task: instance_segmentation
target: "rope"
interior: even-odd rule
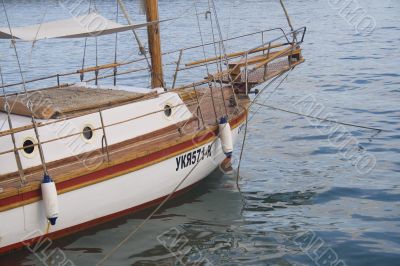
[[[32,41],[32,45],[30,49],[28,59],[28,63],[27,68],[29,68],[31,66],[33,54],[34,46],[36,42],[37,37],[42,27],[42,25],[44,21],[48,11],[48,5],[46,5],[45,11],[42,17],[38,28],[36,32],[34,40]],[[16,102],[14,102],[10,108],[11,111],[13,109]],[[4,83],[3,82],[2,87],[6,87]],[[2,128],[5,122],[5,120],[3,124],[1,127]],[[26,80],[25,83],[27,83]]]
[[[84,71],[85,61],[86,53],[87,43],[88,37],[85,37],[84,48],[83,56],[82,61],[82,71],[80,75],[80,81],[82,82],[84,78],[84,74],[83,69]],[[92,0],[90,0],[89,3],[88,14],[90,14],[91,10]]]
[[[160,209],[172,196],[179,188],[190,175],[196,168],[199,165],[200,161],[198,161],[191,169],[186,176],[182,179],[168,196],[152,211],[148,217],[144,220],[136,227],[120,242],[109,252],[97,263],[96,262],[96,266],[101,265],[125,243],[137,232],[153,217],[155,213],[157,213]],[[216,138],[212,141],[211,146],[218,140],[219,134],[218,134]]]
[[[14,153],[20,178],[21,185],[26,183],[26,181],[21,161],[17,148],[15,136],[15,133],[11,132],[11,137],[13,144],[14,149]],[[13,130],[13,126],[11,116],[10,106],[8,100],[8,99],[4,85],[4,80],[1,65],[0,68],[0,72],[1,82],[4,100],[4,109],[7,113],[7,118],[10,130]]]
[[[95,39],[95,59],[96,67],[98,67],[98,39],[96,34]],[[97,87],[98,83],[98,79],[99,71],[100,70],[96,69],[94,75],[95,73],[95,84]],[[94,4],[93,2],[94,7],[94,11],[97,12],[97,9],[96,0],[94,0]],[[89,2],[89,14],[91,10],[90,4]],[[83,81],[82,79],[81,82]],[[82,74],[83,76],[83,73]]]
[[[98,40],[96,35],[95,40],[95,59],[96,69],[98,66]],[[99,71],[97,68],[95,71],[95,84],[97,87],[98,83],[98,79]]]
[[[196,12],[197,23],[199,31],[199,33],[202,45],[202,50],[204,58],[205,61],[207,58],[205,50],[205,48],[203,36],[200,24],[199,15],[197,8],[196,1],[197,0],[194,0],[195,14]],[[208,77],[210,73],[209,70],[208,63],[206,60],[205,64],[207,73],[207,75]]]
[[[229,61],[227,55],[223,37],[221,29],[219,22],[218,15],[215,7],[215,3],[214,0],[211,0],[212,5],[214,13],[215,20],[220,39],[219,43],[220,49],[221,73],[222,71],[222,57],[221,48],[224,55],[224,60],[227,67],[229,65]],[[238,104],[237,96],[234,90],[234,83],[231,76],[229,74],[228,77],[232,93],[234,97],[235,103],[236,108]],[[208,0],[208,5],[210,10],[211,9],[210,4],[210,0]],[[222,87],[222,76],[220,81]],[[214,32],[213,34],[213,39],[214,37]],[[214,42],[214,47],[215,45],[215,40]]]
[[[265,85],[263,89],[257,94],[253,100],[249,105],[247,108],[247,113],[246,118],[245,129],[241,147],[238,165],[237,169],[236,180],[236,185],[240,193],[241,195],[242,193],[239,185],[240,177],[240,169],[244,148],[247,134],[248,124],[248,123],[260,109],[260,108],[256,110],[256,111],[250,118],[249,120],[248,116],[248,112],[250,108],[256,99],[276,80],[283,75],[283,73],[277,76]],[[278,84],[267,98],[266,100],[270,98],[271,96],[280,86],[287,78],[290,73],[290,70],[286,75]]]
[[[23,74],[22,69],[19,58],[18,53],[16,46],[16,42],[13,34],[12,31],[11,25],[9,20],[4,0],[2,0],[2,3],[7,23],[10,33],[12,37],[12,42],[18,66],[21,78],[22,84],[22,86],[24,90],[27,102],[27,107],[31,114],[31,120],[33,125],[34,131],[38,144],[38,148],[40,156],[42,166],[43,170],[46,175],[48,174],[42,147],[39,136],[37,125],[32,108],[31,102],[28,96],[28,92],[26,87],[25,80]]]
[[[33,51],[36,41],[37,37],[39,33],[45,18],[47,14],[48,9],[48,5],[46,5],[46,8],[39,25],[37,32],[36,32],[34,40],[33,39],[32,44],[29,56],[29,64],[30,66],[31,62]]]
[[[353,127],[366,129],[378,131],[374,135],[370,137],[371,139],[377,135],[381,132],[391,132],[388,130],[372,127],[360,125],[353,124],[345,122],[341,122],[330,119],[313,116],[277,107],[270,105],[264,104],[273,94],[287,78],[290,73],[290,70],[283,79],[279,83],[270,94],[262,103],[256,102],[257,98],[264,92],[267,87],[278,78],[283,75],[283,73],[276,77],[265,86],[256,96],[250,104],[247,109],[248,111],[252,105],[255,104],[260,106],[253,114],[248,120],[246,115],[246,121],[244,135],[241,147],[240,155],[237,169],[236,182],[237,188],[241,194],[239,183],[240,177],[240,169],[242,157],[246,139],[247,131],[247,124],[261,108],[261,107],[265,107],[284,112],[304,117],[307,117],[323,121],[344,125]]]
[[[132,29],[134,36],[139,47],[139,54],[144,56],[147,60],[146,50],[141,41],[135,30],[136,29]],[[131,19],[123,1],[121,0],[117,0],[118,3],[121,9],[121,10],[125,17],[128,22],[128,24],[133,25],[133,21]],[[148,59],[147,62],[149,63]],[[150,68],[150,63],[149,66]]]
[[[255,97],[248,107],[249,110],[252,105],[253,105],[255,101],[270,85],[284,74],[285,72],[275,77],[269,82],[265,85]],[[274,89],[268,96],[264,101],[264,102],[268,100],[276,91],[285,80],[286,80],[290,73],[290,70],[285,76],[278,84]],[[252,115],[249,119],[250,122],[261,108],[260,106]]]
[[[218,42],[219,49],[217,54],[217,50],[215,38],[213,20],[211,16],[210,15],[210,20],[212,36],[215,57],[220,59],[215,61],[217,68],[218,72],[223,72],[222,63],[222,53],[221,44],[223,39],[220,35],[220,39]],[[223,87],[222,82],[222,76],[220,76],[218,80],[218,84],[219,84],[222,97],[224,99]],[[228,117],[228,113],[225,100],[223,100],[223,104],[225,112],[226,117]],[[211,15],[211,8],[210,1],[208,1],[208,11]],[[219,26],[216,20],[217,29]],[[224,53],[224,58],[226,58],[226,53]],[[215,7],[213,10],[215,16]],[[214,83],[217,83],[215,79],[214,77]],[[219,32],[221,32],[220,30],[219,28]]]
[[[46,235],[49,233],[51,224],[50,223],[47,219],[47,224],[45,234]]]
[[[115,51],[114,58],[114,63],[117,64],[117,57],[118,39],[118,33],[115,33],[115,46],[114,53]],[[113,70],[114,77],[114,81],[113,82],[114,86],[116,86],[117,80],[117,67],[115,66]],[[118,23],[119,6],[117,3],[116,8],[116,23]]]
[[[294,29],[291,22],[290,17],[283,2],[283,0],[280,0],[280,4],[283,10],[289,26],[290,28],[293,33],[293,42],[294,44],[295,40],[297,41],[296,31],[295,33],[294,30]]]
[[[265,107],[284,112],[297,115],[299,116],[311,118],[316,119],[321,121],[330,122],[332,123],[344,125],[352,127],[367,129],[371,130],[375,130],[379,132],[390,132],[390,130],[386,130],[378,128],[360,125],[353,124],[345,122],[340,122],[335,120],[324,118],[314,116],[292,111],[274,106],[256,102],[253,103],[256,104],[260,106]]]
[[[294,31],[291,21],[285,6],[283,2],[283,0],[280,0],[280,4],[283,10],[289,26],[292,32],[293,31]]]
[[[213,42],[214,52],[216,58],[218,58],[220,59],[215,61],[215,62],[217,66],[218,71],[222,72],[222,58],[220,41],[218,41],[219,45],[219,56],[218,56],[216,43],[215,38],[213,20],[211,15],[210,17],[210,21],[212,37]],[[211,13],[211,10],[210,1],[208,1],[208,12]],[[222,79],[221,77],[220,79]]]
[[[205,61],[207,57],[206,54],[205,49],[203,36],[200,23],[198,10],[197,9],[196,1],[194,0],[194,4],[197,21],[198,29],[199,29],[199,33],[202,45],[202,50]],[[212,86],[211,82],[208,80],[207,82],[210,89],[213,108],[214,113],[216,118],[216,122],[218,123],[218,118],[214,102]],[[208,62],[205,63],[207,74],[207,76],[210,76]]]
[[[236,185],[241,195],[241,190],[239,185],[240,169],[242,157],[247,134],[248,122],[248,113],[246,114],[245,129],[244,134],[241,147],[239,159],[237,170],[236,181]]]
[[[215,21],[219,35],[220,41],[219,43],[222,49],[222,51],[224,54],[224,56],[226,64],[228,64],[228,60],[225,47],[223,40],[223,38],[221,28],[219,22],[218,15],[215,7],[215,3],[214,0],[210,0],[208,2],[210,6],[210,1],[211,1],[214,15],[215,19]]]
[[[136,41],[139,47],[139,55],[143,55],[147,65],[147,68],[149,73],[149,77],[151,80],[152,73],[153,73],[151,64],[147,55],[146,50],[141,41],[139,37],[134,29],[132,29],[133,34]],[[123,1],[121,0],[117,0],[118,4],[120,7],[123,14],[129,25],[134,25],[133,21],[130,16]],[[161,81],[160,77],[156,77]],[[130,57],[129,55],[128,58]]]

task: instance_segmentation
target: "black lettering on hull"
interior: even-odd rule
[[[201,161],[212,156],[212,146],[211,144],[206,147],[203,147],[198,149],[179,156],[175,158],[176,160],[176,171],[180,170],[192,165],[195,165]]]

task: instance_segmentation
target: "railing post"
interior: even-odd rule
[[[212,102],[214,114],[215,114],[216,121],[217,125],[219,121],[218,122],[218,117],[215,105],[215,103],[213,95],[213,91],[211,82],[208,83],[210,90],[211,102]],[[215,78],[213,79],[214,81],[214,83],[216,83]]]
[[[95,84],[97,87],[98,83],[98,79],[99,71],[97,68],[95,71]]]
[[[15,135],[13,131],[13,127],[9,109],[8,102],[6,102],[7,106],[7,112],[9,128],[11,131],[11,138],[13,143],[14,151],[14,155],[16,160],[18,171],[20,178],[21,185],[22,185],[26,184],[26,180],[23,169],[21,160],[20,158],[18,148],[17,150]]]
[[[245,57],[245,85],[246,95],[248,95],[248,52],[246,52]]]
[[[195,108],[199,111],[203,127],[205,127],[204,119],[202,113],[199,98],[198,100],[198,96],[195,85],[193,82],[193,90],[194,90],[197,103],[197,108]]]
[[[295,41],[297,42],[295,33],[293,32],[292,31],[293,37],[293,38],[291,46],[292,46],[291,49],[289,57],[288,55],[289,67],[291,67],[292,63],[292,59],[294,47],[295,45]]]
[[[60,86],[60,77],[58,73],[57,75],[57,84],[59,88]]]
[[[174,75],[172,87],[173,90],[175,87],[176,81],[178,73],[181,60],[183,52],[183,49],[181,49],[179,55],[177,63],[176,68]]]
[[[117,83],[117,70],[118,72],[117,67],[116,65],[113,70],[113,83],[115,87]]]
[[[268,64],[269,63],[265,64],[264,68],[264,72],[263,79],[265,80],[267,74],[268,68]],[[267,58],[269,58],[271,46],[271,42],[269,42],[267,54]]]
[[[99,112],[101,123],[103,133],[104,141],[105,141],[106,151],[107,161],[110,162],[109,151],[108,147],[108,143],[106,134],[104,122],[101,110],[99,110]]]
[[[264,43],[264,31],[261,32],[262,42],[261,44],[263,47]],[[262,51],[263,55],[265,54],[265,50]]]

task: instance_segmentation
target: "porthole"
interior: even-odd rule
[[[35,148],[34,143],[31,139],[28,139],[23,142],[23,152],[24,150],[25,154],[30,155],[34,152]]]
[[[89,141],[90,140],[93,138],[93,131],[91,127],[87,126],[85,126],[82,132],[82,134],[85,140]]]
[[[164,114],[167,116],[165,117],[170,117],[172,113],[172,109],[170,105],[165,105],[164,110]]]

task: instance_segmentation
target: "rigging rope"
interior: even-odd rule
[[[218,56],[217,50],[214,32],[213,20],[211,16],[210,15],[210,20],[212,35],[214,49],[214,53],[216,58],[220,58],[220,60],[216,60],[217,70],[218,71],[222,73],[223,72],[222,63],[222,58],[221,43],[222,39],[221,38],[219,42],[218,40],[219,51],[219,55]],[[226,98],[224,97],[222,81],[223,76],[220,76],[218,80],[218,82],[216,82],[215,78],[213,78],[214,82],[214,83],[218,83],[220,87],[220,91],[221,93],[222,99]],[[227,118],[228,116],[228,110],[227,112],[226,102],[223,100],[223,104],[226,116]],[[210,2],[208,2],[209,4],[209,8],[208,12],[212,13],[211,12]],[[218,63],[219,61],[219,65]]]
[[[215,38],[214,28],[212,16],[210,14],[210,21],[212,37],[214,50],[215,57],[218,58],[215,62],[217,66],[217,71],[223,72],[222,71],[222,57],[220,41],[218,41],[219,47],[219,57],[218,55],[216,43]],[[206,12],[212,13],[211,10],[210,1],[208,1],[208,11]],[[222,79],[221,77],[220,79]]]
[[[246,139],[248,126],[248,109],[247,109],[245,125],[244,135],[243,138],[240,153],[239,160],[237,169],[236,182],[237,189],[239,190],[240,194],[242,194],[239,184],[240,170],[241,162],[243,154],[244,147]]]
[[[341,122],[327,118],[323,118],[292,111],[274,106],[266,104],[265,103],[287,78],[291,70],[287,74],[279,83],[270,94],[262,103],[256,102],[257,99],[269,85],[282,75],[282,74],[276,77],[263,88],[256,96],[251,102],[247,109],[248,111],[253,104],[260,106],[259,107],[248,120],[246,115],[246,121],[244,135],[241,147],[238,165],[237,169],[236,182],[237,188],[241,194],[239,183],[240,177],[240,169],[242,157],[246,139],[247,131],[247,124],[262,107],[270,108],[276,110],[296,115],[333,123],[338,124],[365,129],[374,130],[377,132],[372,136],[370,137],[371,139],[377,135],[381,132],[390,132],[390,130],[381,129],[379,128],[360,125],[345,122]]]
[[[85,59],[86,55],[87,43],[88,37],[85,37],[84,48],[83,56],[82,61],[82,72],[80,74],[80,81],[83,82],[84,77],[84,73]],[[89,4],[88,13],[89,15],[91,11],[92,1],[92,0],[89,0]],[[97,41],[97,38],[96,39]],[[97,46],[96,47],[97,49]]]
[[[197,9],[196,0],[194,0],[195,14],[196,12],[197,23],[199,31],[199,33],[202,45],[202,50],[205,62],[206,69],[207,73],[207,76],[211,75],[210,74],[208,64],[207,58],[205,50],[204,39],[203,41],[203,36],[200,23],[198,10]]]
[[[37,125],[35,117],[33,112],[31,100],[29,99],[28,92],[26,87],[25,80],[23,75],[22,68],[19,58],[16,43],[8,16],[4,0],[2,0],[2,3],[7,23],[12,39],[11,43],[12,43],[14,50],[21,79],[22,83],[23,90],[24,90],[27,102],[26,105],[31,115],[31,119],[33,127],[37,142],[38,149],[44,174],[48,176],[47,168],[40,139]]]
[[[115,51],[114,58],[114,64],[116,65],[117,63],[117,56],[118,38],[118,33],[115,33],[115,46],[114,53]],[[116,86],[117,80],[117,67],[118,66],[114,66],[113,73],[114,77],[114,81],[113,82],[114,86]],[[116,23],[118,23],[119,7],[118,3],[116,6]]]
[[[145,59],[149,73],[149,79],[151,80],[152,73],[153,73],[151,64],[149,59],[147,55],[146,49],[143,45],[138,35],[135,30],[136,29],[132,29],[133,34],[136,41],[139,47],[139,55],[143,55]],[[129,25],[134,25],[133,21],[130,16],[123,1],[121,0],[117,0],[119,7],[120,7],[123,14]],[[128,59],[130,57],[129,55]],[[159,76],[158,79],[160,79]]]
[[[222,34],[221,28],[219,22],[218,15],[216,9],[214,0],[211,0],[214,15],[217,28],[219,35],[220,40],[219,43],[220,49],[221,73],[222,71],[222,61],[221,48],[224,55],[224,60],[227,67],[229,64],[229,60],[227,55],[223,37]],[[231,75],[228,75],[228,78],[232,93],[234,97],[235,103],[236,108],[238,104],[238,102],[237,97],[235,92],[234,91],[234,83],[232,79]],[[210,0],[208,0],[209,12],[211,9]],[[222,87],[222,76],[220,81]],[[213,34],[213,39],[214,37],[214,32]],[[215,40],[214,42],[214,47],[215,45]]]
[[[210,7],[210,2],[211,2],[215,19],[215,21],[217,28],[220,40],[220,42],[219,43],[222,49],[222,51],[224,55],[224,58],[227,65],[228,63],[228,58],[226,52],[225,45],[224,45],[222,33],[221,28],[219,22],[218,15],[216,9],[214,0],[210,0],[208,1],[209,5],[209,9]]]
[[[29,65],[30,65],[32,57],[33,51],[36,41],[37,37],[39,33],[45,18],[47,14],[48,9],[48,5],[46,5],[46,8],[39,25],[38,29],[36,33],[33,42],[32,40],[32,44],[29,56]]]
[[[378,128],[360,125],[353,124],[345,122],[341,122],[334,120],[331,119],[318,117],[301,113],[281,108],[274,106],[256,102],[253,103],[255,104],[264,107],[270,108],[276,110],[288,113],[293,114],[304,117],[306,117],[332,123],[344,125],[352,127],[367,129],[371,130],[375,130],[379,132],[390,132],[390,130],[386,130]]]
[[[250,108],[254,103],[257,98],[275,81],[282,76],[285,72],[282,73],[275,77],[263,87],[255,97],[248,107],[250,110]],[[264,102],[268,100],[276,91],[280,86],[287,78],[289,75],[291,71],[290,69],[285,76],[273,90],[264,101]],[[250,121],[252,120],[255,115],[261,108],[260,106],[252,115],[249,120]]]
[[[17,146],[14,132],[11,132],[11,138],[13,143],[14,153],[20,178],[20,181],[22,185],[26,183],[26,181],[20,157],[17,148]],[[11,130],[13,130],[13,126],[11,116],[11,112],[10,107],[6,93],[6,91],[4,85],[4,80],[1,65],[0,67],[0,71],[1,83],[4,100],[4,110],[6,111],[9,128]]]
[[[293,43],[298,40],[297,39],[296,32],[294,32],[294,29],[291,22],[290,17],[288,13],[284,4],[283,0],[280,0],[280,4],[283,10],[289,26],[291,30],[293,33]]]
[[[132,31],[139,47],[139,54],[144,56],[147,59],[146,51],[146,50],[141,41],[135,29],[132,29]],[[128,22],[128,24],[133,25],[133,22],[129,14],[123,1],[121,0],[117,0],[119,7],[120,5],[121,10],[125,17]],[[150,65],[149,61],[147,60],[148,63],[149,63],[148,65],[150,68]]]
[[[95,84],[97,87],[98,83],[98,77],[99,73],[98,66],[98,39],[96,35],[95,37],[95,62],[96,66],[95,75]]]
[[[173,195],[185,181],[190,175],[197,167],[200,163],[202,161],[197,161],[197,162],[190,170],[187,174],[176,186],[158,206],[137,226],[121,241],[109,252],[98,262],[97,261],[96,266],[101,265],[125,243],[137,232],[158,212]],[[219,132],[215,139],[211,142],[211,148],[219,138]]]
[[[294,29],[292,25],[291,21],[285,6],[283,2],[283,0],[280,0],[280,4],[283,10],[289,26],[292,32],[294,31]]]
[[[194,0],[194,4],[197,21],[198,29],[199,29],[199,33],[202,45],[202,49],[205,62],[206,61],[205,63],[207,74],[208,78],[210,75],[209,68],[207,60],[207,58],[205,50],[204,41],[202,32],[199,18],[199,14],[197,8],[196,1]],[[218,123],[218,118],[214,102],[212,86],[210,79],[208,82],[207,82],[210,89],[211,95],[212,104],[214,113],[216,118],[216,122]]]
[[[236,185],[241,195],[241,193],[242,193],[239,185],[240,177],[240,168],[246,139],[248,126],[248,123],[260,109],[261,108],[257,109],[255,113],[253,113],[252,117],[248,118],[248,112],[250,108],[255,101],[272,83],[283,75],[286,72],[284,72],[274,78],[265,85],[250,103],[248,107],[247,108],[247,112],[245,124],[245,129],[241,147],[238,165],[236,172]],[[287,78],[292,70],[289,70],[285,76],[277,85],[265,101],[271,97],[272,95],[281,85]]]

